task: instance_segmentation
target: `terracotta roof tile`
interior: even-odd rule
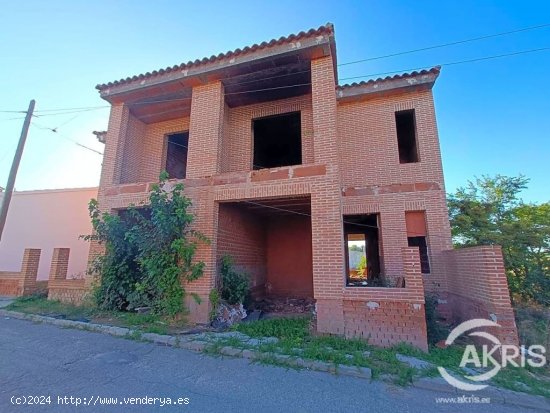
[[[348,88],[367,85],[387,81],[403,79],[429,74],[433,74],[438,75],[441,69],[441,66],[436,66],[430,69],[418,71],[415,71],[408,73],[397,74],[392,76],[387,76],[383,78],[380,77],[376,79],[370,79],[366,81],[356,82],[349,84],[344,84],[337,87],[338,90]]]
[[[174,71],[185,69],[203,64],[209,63],[250,53],[269,47],[295,41],[307,37],[318,36],[327,33],[333,33],[334,29],[332,23],[329,23],[316,29],[311,29],[306,32],[302,31],[297,34],[292,34],[258,44],[254,44],[251,46],[247,46],[242,49],[238,48],[232,51],[218,54],[217,56],[213,55],[209,58],[198,59],[170,67],[145,73],[106,83],[97,85],[96,88],[100,91],[109,87],[128,83],[133,81],[146,79]]]

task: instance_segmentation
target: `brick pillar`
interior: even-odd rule
[[[487,291],[486,292],[489,303],[488,307],[496,319],[495,321],[502,327],[494,331],[503,344],[519,346],[519,340],[514,313],[511,302],[508,281],[506,275],[501,246],[486,246],[481,249],[482,261],[477,264],[481,272],[486,274],[487,286],[486,284]]]
[[[212,176],[220,172],[221,168],[221,155],[224,115],[224,89],[221,82],[216,82],[205,85],[193,87],[191,107],[189,141],[188,145],[187,178],[196,178]]]
[[[21,269],[20,291],[20,295],[24,296],[33,294],[36,290],[36,281],[41,253],[41,249],[25,249]]]
[[[405,288],[414,295],[410,298],[411,302],[407,304],[411,306],[410,315],[404,321],[404,328],[414,328],[414,332],[409,335],[409,343],[420,348],[424,351],[428,351],[427,327],[425,313],[425,305],[423,279],[421,271],[419,247],[404,247],[402,250],[402,256],[405,280]]]
[[[55,248],[52,255],[51,265],[50,270],[49,277],[49,281],[58,280],[65,280],[67,276],[68,270],[68,264],[69,260],[70,248]]]
[[[204,271],[202,277],[185,285],[186,294],[185,303],[189,311],[189,320],[195,323],[208,323],[210,310],[209,293],[214,288],[217,275],[216,248],[217,242],[217,232],[219,204],[215,201],[213,192],[207,188],[197,188],[193,194],[186,194],[194,199],[191,211],[195,217],[192,228],[201,232],[210,241],[207,243],[203,242],[199,242],[195,257],[195,261],[201,261],[205,263]],[[197,303],[195,296],[200,297],[201,302]]]
[[[106,138],[99,189],[97,198],[100,209],[104,212],[109,212],[104,194],[105,188],[120,184],[123,162],[123,154],[128,127],[129,120],[131,115],[128,106],[119,104],[111,106],[108,128]],[[91,241],[88,256],[88,267],[97,256],[104,254],[104,246],[95,241]],[[91,288],[95,276],[87,273],[85,279],[87,288]]]
[[[380,213],[380,234],[381,256],[383,265],[382,270],[387,280],[394,286],[397,277],[402,276],[404,272],[403,253],[402,248],[407,247],[407,234],[404,208],[399,208],[394,204],[390,204],[386,205],[382,203]]]
[[[317,314],[317,328],[320,333],[344,334],[343,291],[345,279],[344,244],[342,218],[340,181],[338,165],[338,150],[336,130],[337,115],[334,68],[331,56],[311,61],[312,95],[312,109],[314,140],[314,159],[316,164],[325,164],[327,169],[325,181],[312,187],[312,219],[313,263],[313,283]]]
[[[120,183],[123,159],[123,153],[128,125],[130,115],[128,106],[122,105],[113,105],[111,109],[106,139],[100,182],[100,189],[102,191],[106,187],[112,186]]]

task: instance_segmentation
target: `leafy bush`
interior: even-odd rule
[[[249,279],[247,274],[239,272],[234,269],[232,257],[226,255],[222,258],[221,265],[221,297],[230,304],[243,304],[249,292]]]
[[[217,289],[212,289],[209,294],[209,299],[211,306],[211,308],[209,316],[210,320],[213,320],[216,316],[217,312],[220,302],[220,295]]]
[[[550,348],[550,310],[541,306],[520,306],[515,309],[516,322],[521,345],[529,346],[535,344],[545,346],[547,349]]]
[[[438,321],[437,307],[438,301],[437,297],[433,295],[425,295],[425,311],[427,331],[428,343],[432,345],[446,338],[448,333],[446,330]]]
[[[184,291],[181,281],[193,281],[203,274],[204,262],[193,262],[198,240],[208,242],[203,235],[189,228],[194,216],[186,211],[192,203],[183,193],[183,184],[176,184],[170,189],[166,189],[167,173],[162,173],[158,184],[154,185],[149,196],[149,204],[146,209],[130,206],[122,216],[101,212],[97,202],[93,199],[88,206],[95,234],[83,238],[90,240],[95,240],[105,245],[105,255],[99,257],[94,261],[91,270],[101,276],[95,288],[95,299],[100,308],[122,310],[127,310],[142,306],[151,306],[157,314],[175,315],[183,310]]]

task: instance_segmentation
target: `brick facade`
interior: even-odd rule
[[[209,311],[208,294],[217,283],[218,261],[224,253],[234,256],[237,265],[251,275],[253,291],[260,293],[269,285],[287,294],[308,288],[316,302],[318,332],[366,337],[380,346],[406,341],[426,350],[426,328],[424,316],[424,291],[446,297],[466,281],[471,268],[452,264],[451,240],[440,151],[431,89],[439,73],[437,69],[345,86],[337,86],[334,33],[331,25],[316,30],[172,68],[99,86],[102,96],[112,104],[98,200],[102,211],[114,211],[145,202],[151,184],[165,167],[167,133],[189,131],[185,193],[193,200],[194,226],[210,239],[210,243],[199,247],[196,258],[206,262],[205,275],[185,287],[202,298],[201,304],[188,300],[191,320],[207,323]],[[347,287],[343,216],[378,214],[381,271],[393,287],[399,279],[405,279],[405,288]],[[253,171],[253,119],[300,111],[302,164]],[[395,112],[414,109],[418,162],[404,163],[399,162]],[[430,274],[420,274],[417,250],[409,248],[405,216],[412,210],[425,215]],[[302,222],[277,216],[271,207],[272,216],[253,215],[249,203],[274,202],[301,203],[307,198],[307,213],[299,212]],[[487,271],[486,283],[503,285],[503,267]],[[290,266],[269,266],[274,261],[295,261],[301,271],[293,273]],[[307,256],[306,262],[293,258],[287,243]],[[298,232],[301,244],[282,234],[280,228]],[[100,246],[92,243],[90,257],[102,252]],[[289,276],[288,286],[301,279],[294,287],[285,288],[284,276]],[[479,264],[494,259],[483,253]],[[453,303],[468,297],[467,292],[453,299]],[[450,317],[458,303],[446,311]]]

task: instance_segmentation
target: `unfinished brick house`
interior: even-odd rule
[[[348,85],[338,85],[334,28],[329,24],[318,29],[98,86],[102,98],[112,104],[99,192],[100,208],[113,212],[146,201],[149,188],[163,170],[185,185],[187,195],[192,199],[197,228],[212,241],[200,247],[197,258],[206,262],[205,276],[185,288],[203,298],[201,305],[188,300],[192,320],[207,323],[209,311],[208,293],[216,286],[218,260],[225,254],[233,256],[236,264],[250,275],[253,295],[315,299],[318,332],[368,338],[373,344],[390,345],[404,340],[426,350],[425,293],[437,294],[442,315],[457,320],[475,316],[496,318],[505,328],[500,336],[510,341],[517,340],[500,250],[490,247],[452,251],[441,160],[432,93],[440,68],[436,68]],[[91,255],[101,252],[97,245],[92,245]]]

